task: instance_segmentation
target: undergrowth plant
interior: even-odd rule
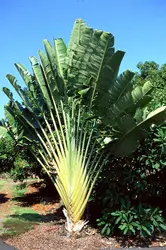
[[[162,216],[162,211],[158,208],[147,207],[143,207],[141,203],[136,207],[130,206],[132,205],[128,202],[124,202],[124,200],[121,205],[121,209],[111,212],[105,211],[103,212],[103,216],[99,219],[97,220],[97,224],[101,229],[101,233],[106,235],[108,236],[116,230],[118,230],[123,235],[127,235],[129,236],[134,235],[138,235],[142,237],[152,237],[157,233],[166,230],[166,223],[163,217]]]

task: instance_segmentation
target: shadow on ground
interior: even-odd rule
[[[19,202],[19,206],[26,207],[28,207],[38,203],[43,203],[47,204],[48,203],[52,204],[60,202],[59,201],[59,196],[55,188],[53,189],[49,189],[43,185],[45,184],[43,183],[33,183],[35,184],[31,184],[30,187],[34,188],[37,190],[36,192],[28,193],[21,197],[17,197],[13,198],[13,200]]]
[[[40,182],[41,183],[34,183],[29,185],[28,190],[30,193],[25,194],[21,197],[17,197],[13,198],[13,200],[19,202],[19,207],[34,207],[32,206],[36,204],[47,205],[51,205],[57,203],[59,203],[60,199],[58,194],[55,188],[48,188],[44,183]],[[41,214],[37,213],[26,213],[16,214],[10,215],[11,218],[16,219],[32,222],[40,223],[41,222],[47,223],[48,222],[56,221],[56,223],[64,219],[64,214],[63,216],[62,208],[58,206],[57,208],[55,205],[55,209],[52,210],[52,207],[45,215],[44,213],[45,211],[41,209]]]
[[[53,213],[49,213],[45,215],[43,215],[35,213],[30,213],[16,214],[10,215],[10,218],[22,220],[26,221],[39,223],[42,222],[44,223],[53,222],[55,221],[57,225],[58,221],[60,225],[63,220],[64,222],[64,216],[61,208],[59,208]]]
[[[10,199],[6,197],[7,195],[3,193],[0,193],[0,204],[3,203],[7,202],[7,201]]]
[[[129,248],[136,246],[140,248],[150,247],[148,246],[151,244],[152,240],[150,239],[144,239],[140,237],[131,237],[131,240],[130,238],[126,236],[125,238],[125,236],[121,237],[119,236],[115,236],[116,241],[119,243],[122,248],[131,247]]]

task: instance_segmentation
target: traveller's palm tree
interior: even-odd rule
[[[144,134],[144,129],[154,123],[160,123],[164,121],[166,116],[166,108],[163,107],[149,114],[145,112],[144,108],[148,102],[152,99],[151,95],[153,88],[150,82],[146,82],[143,87],[139,87],[133,88],[131,81],[134,75],[131,71],[127,71],[118,76],[120,64],[124,55],[123,51],[114,51],[114,37],[109,33],[87,27],[85,23],[81,20],[76,20],[72,33],[68,47],[67,47],[61,38],[54,41],[53,47],[46,39],[44,43],[46,53],[39,51],[40,62],[34,57],[30,57],[30,61],[32,65],[33,74],[29,73],[22,64],[15,64],[26,85],[28,92],[21,88],[17,83],[15,77],[11,75],[6,76],[20,96],[23,102],[22,105],[14,100],[11,92],[6,87],[4,90],[10,100],[9,104],[5,107],[7,117],[12,128],[16,130],[27,143],[32,143],[31,151],[48,174],[54,183],[64,203],[65,208],[64,213],[67,219],[66,228],[70,233],[81,230],[83,226],[86,222],[81,220],[83,214],[94,184],[101,169],[110,154],[117,156],[127,155],[136,149],[139,140]],[[109,137],[109,143],[105,145],[106,151],[100,150],[96,145],[97,141],[95,137],[99,124],[107,128],[107,137]]]

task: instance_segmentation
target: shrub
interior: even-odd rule
[[[32,154],[30,154],[27,148],[23,146],[21,146],[13,139],[9,137],[10,138],[1,138],[0,141],[0,172],[1,176],[4,173],[8,173],[11,178],[16,181],[18,180],[22,181],[28,177],[30,177],[34,174],[39,175],[43,177],[44,176],[40,166],[34,158]]]
[[[166,150],[166,144],[165,140],[166,136],[166,125],[164,124],[161,126],[153,126],[149,129],[147,138],[143,140],[137,151],[130,157],[127,157],[110,159],[109,165],[104,168],[95,187],[95,191],[93,194],[93,200],[97,205],[102,204],[100,212],[98,216],[97,224],[100,228],[102,233],[109,235],[112,233],[129,234],[147,236],[158,231],[162,230],[164,220],[163,215],[166,215],[165,207],[166,199],[166,182],[165,184],[166,164],[165,158]],[[152,215],[157,217],[154,227],[150,226],[152,223]],[[122,215],[122,210],[126,217],[120,220],[120,215]],[[144,224],[140,224],[140,220],[137,218],[139,214]],[[149,219],[145,220],[146,215]]]
[[[130,202],[124,202],[124,200],[122,200],[120,209],[112,212],[106,211],[104,211],[102,217],[97,220],[97,225],[101,228],[101,232],[102,234],[106,234],[107,236],[114,232],[116,230],[121,231],[119,232],[123,235],[138,235],[142,237],[151,237],[158,232],[160,232],[166,230],[166,224],[162,216],[162,211],[158,208],[147,207],[143,207],[141,203],[136,207],[131,206]]]

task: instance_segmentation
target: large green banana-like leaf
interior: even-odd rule
[[[34,75],[31,74],[22,64],[18,63],[16,64],[15,62],[15,65],[17,69],[25,83],[28,89],[30,98],[30,100],[32,103],[34,99],[35,100],[39,102],[36,102],[36,106],[38,104],[40,108],[41,105],[39,104],[44,103],[43,97],[42,100],[40,100],[41,96],[39,92],[39,87],[37,86],[39,86],[37,82],[34,80],[36,80],[34,76]],[[39,97],[40,95],[40,99]]]
[[[126,92],[122,97],[120,92],[119,95],[112,105],[108,106],[107,105],[103,106],[99,106],[100,114],[102,114],[102,119],[105,124],[109,124],[113,126],[118,122],[118,119],[127,114],[134,116],[135,112],[136,112],[137,108],[142,108],[148,104],[152,99],[152,98],[153,97],[148,94],[153,90],[153,88],[150,82],[146,82],[142,87],[139,86],[132,90],[127,92]]]
[[[36,85],[34,77],[23,65],[19,63],[15,63],[15,65],[17,69],[25,83],[29,91],[29,94],[31,98],[31,100],[34,99],[38,99],[38,94],[36,90]]]
[[[54,75],[55,78],[57,74],[56,61],[56,57],[55,52],[48,40],[45,39],[43,42],[45,47],[47,57],[51,67],[52,71],[52,72]]]
[[[42,67],[45,78],[45,86],[48,88],[46,88],[48,91],[53,93],[53,97],[56,102],[63,96],[65,91],[64,88],[64,82],[62,78],[57,74],[57,71],[53,71],[49,60],[47,56],[41,51],[39,51],[40,60],[42,64]]]
[[[110,144],[106,146],[111,150],[112,154],[118,157],[125,156],[130,154],[137,148],[139,144],[139,140],[144,136],[144,129],[148,128],[151,124],[159,124],[163,123],[166,119],[166,106],[159,108],[152,112],[144,119],[138,123],[137,123],[128,115],[122,117],[120,121],[121,123],[118,128],[121,128],[121,132],[119,136],[120,139],[119,139],[115,142],[110,143]]]
[[[99,95],[101,101],[99,102],[98,98],[95,103],[96,108],[97,106],[96,113],[97,115],[103,117],[107,118],[107,110],[111,109],[112,105],[120,100],[126,92],[131,91],[132,87],[131,85],[131,81],[134,75],[134,73],[128,70],[127,70],[114,80],[114,82],[110,87],[108,91],[104,91]]]
[[[6,76],[9,81],[17,92],[23,101],[25,106],[27,106],[31,107],[31,104],[29,99],[25,93],[25,91],[17,84],[17,80],[13,75],[9,74],[6,75],[8,76]]]
[[[18,71],[26,84],[28,88],[29,88],[33,81],[33,77],[30,73],[23,65],[19,63],[15,63],[15,65]]]
[[[37,139],[34,134],[33,132],[32,134],[32,130],[30,127],[26,127],[22,122],[21,120],[20,122],[20,117],[23,111],[24,115],[25,115],[26,109],[22,109],[22,111],[19,107],[21,106],[15,103],[11,105],[5,105],[4,109],[5,111],[5,116],[8,122],[9,126],[8,132],[13,138],[19,142],[21,142],[24,136],[25,137],[30,141],[30,140],[35,142]]]
[[[15,115],[13,113],[15,112],[11,112],[9,111],[13,111],[7,104],[4,108],[5,112],[5,116],[8,122],[10,127],[14,134],[18,135],[18,131],[16,123]]]
[[[2,91],[3,89],[3,91],[6,95],[12,102],[13,99],[13,94],[12,93],[8,88],[4,87],[3,87]]]
[[[63,70],[65,66],[66,47],[62,39],[58,39],[54,41],[54,48],[52,48],[49,42],[45,38],[44,45],[46,50],[46,54],[39,50],[39,54],[41,61],[41,65],[35,57],[30,57],[30,61],[33,69],[34,75],[31,75],[21,63],[14,64],[27,86],[29,90],[29,94],[31,99],[38,99],[39,96],[38,90],[36,85],[40,86],[41,91],[43,94],[44,100],[39,98],[38,102],[40,107],[45,103],[47,103],[48,107],[52,107],[52,100],[50,96],[50,90],[53,94],[53,98],[57,101],[60,100],[63,95],[64,97],[65,91],[65,83],[63,77],[62,79],[63,74]],[[8,79],[20,96],[24,103],[24,105],[30,108],[30,101],[25,92],[17,83],[17,81],[15,77],[9,74],[7,76]]]
[[[128,70],[119,75],[112,86],[111,84],[109,91],[109,95],[110,103],[112,104],[116,102],[127,92],[133,89],[132,88],[131,82],[134,76],[134,73]]]
[[[41,59],[41,64],[39,63],[35,57],[30,57],[30,59],[32,66],[35,78],[39,85],[44,97],[48,107],[52,108],[53,106],[53,101],[57,102],[64,96],[65,92],[65,84],[64,80],[60,74],[64,73],[63,72],[64,62],[65,53],[66,55],[65,49],[65,45],[63,41],[64,40],[61,40],[55,41],[55,46],[56,50],[53,49],[50,44],[47,40],[44,40],[44,43],[46,51],[47,56],[41,51],[39,51],[40,61]]]
[[[67,61],[68,69],[67,73],[68,81],[68,88],[71,88],[77,92],[88,87],[92,88],[91,95],[91,101],[99,94],[98,98],[100,99],[102,94],[108,91],[111,85],[114,81],[116,79],[120,64],[122,59],[124,55],[124,52],[120,51],[115,52],[113,47],[114,43],[114,38],[112,34],[87,27],[83,21],[79,19],[75,22],[72,34],[67,51]],[[92,81],[89,80],[92,79]]]
[[[54,46],[56,58],[56,62],[58,73],[59,75],[63,77],[64,75],[64,70],[66,67],[65,61],[67,53],[67,48],[63,40],[64,39],[55,39],[54,42]]]
[[[80,39],[81,34],[82,36],[82,31],[86,29],[87,27],[86,28],[86,23],[81,19],[77,19],[74,24],[73,29],[71,33],[70,40],[68,46],[67,51],[72,50],[72,47],[74,43],[78,44]]]
[[[6,122],[7,116],[5,120],[2,119],[0,123],[0,140],[2,138],[6,139],[10,139],[13,138],[13,134],[11,132],[10,125],[8,121],[8,119]]]
[[[32,67],[36,80],[38,83],[42,92],[46,102],[47,102],[48,106],[48,107],[52,107],[52,102],[50,96],[49,89],[47,85],[47,83],[45,79],[44,73],[41,66],[37,60],[36,58],[31,56],[30,58],[29,58],[32,65]]]
[[[93,107],[93,110],[96,116],[106,125],[118,128],[122,125],[121,121],[121,117],[130,117],[133,125],[135,122],[134,117],[137,110],[146,106],[152,98],[151,93],[153,88],[150,82],[146,82],[143,87],[137,87],[133,89],[132,83],[132,79],[134,75],[132,71],[126,71],[118,77],[119,67],[124,55],[124,51],[119,51],[115,52],[114,47],[114,37],[110,33],[97,30],[87,27],[84,21],[79,19],[75,22],[67,51],[67,60],[66,60],[68,67],[67,73],[68,93],[73,94],[78,92],[85,101],[84,104],[90,103],[90,107]]]
[[[43,41],[47,57],[50,64],[51,69],[53,74],[57,75],[58,72],[59,76],[63,77],[64,71],[64,70],[66,67],[65,61],[67,53],[67,48],[63,40],[64,39],[58,38],[60,39],[54,39],[54,47],[52,47],[48,40],[44,39]]]
[[[113,112],[112,108],[119,110],[118,114],[120,112],[121,108],[119,109],[116,105],[121,100],[125,98],[124,95],[128,95],[125,93],[129,93],[129,95],[132,89],[131,82],[131,81],[134,75],[134,73],[128,70],[127,70],[118,77],[110,87],[109,91],[107,91],[103,92],[99,102],[98,98],[95,103],[96,108],[97,107],[96,111],[96,115],[101,116],[106,123],[110,123],[110,121],[114,120],[117,114],[116,110]],[[126,104],[128,105],[131,103],[133,103],[132,98],[132,96],[130,96],[131,101],[129,102],[125,102],[126,98],[124,101],[125,105],[126,108]],[[122,104],[123,108],[125,107]]]
[[[52,81],[50,76],[49,77],[52,86],[54,83],[54,88],[57,87],[61,95],[65,94],[64,93],[64,90],[65,84],[63,76],[64,76],[64,70],[66,66],[65,63],[66,53],[67,49],[63,39],[54,39],[54,47],[52,47],[50,43],[45,39],[43,42],[45,47],[46,52],[46,56],[40,54],[40,58],[42,62],[44,71],[46,70],[48,77],[48,70],[50,75],[51,74],[52,74]],[[45,69],[48,68],[47,70]],[[55,84],[56,82],[56,86]]]

